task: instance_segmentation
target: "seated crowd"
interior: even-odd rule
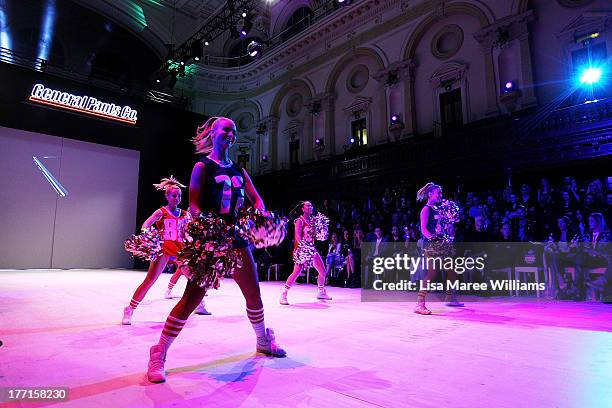
[[[596,179],[581,182],[572,177],[565,177],[555,185],[543,178],[537,186],[522,184],[517,190],[510,187],[497,190],[469,191],[465,193],[444,191],[444,197],[457,202],[463,211],[460,222],[454,226],[452,233],[456,242],[540,242],[543,249],[541,259],[547,268],[550,296],[566,299],[585,299],[587,289],[591,287],[600,288],[605,280],[603,275],[591,281],[588,270],[595,266],[608,267],[610,257],[603,244],[610,241],[610,232],[606,223],[612,215],[612,189],[604,180]],[[330,218],[329,240],[319,244],[319,250],[325,258],[329,276],[340,286],[360,287],[360,267],[362,256],[369,257],[375,254],[361,254],[362,242],[416,242],[420,239],[419,217],[420,205],[406,187],[388,185],[380,195],[333,202],[326,200],[319,204],[315,202],[315,208]],[[372,245],[372,251],[378,251],[379,245]]]

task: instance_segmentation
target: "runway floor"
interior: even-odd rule
[[[280,344],[288,351],[288,358],[275,359],[254,355],[254,334],[246,317],[242,295],[233,280],[223,280],[221,289],[206,298],[212,316],[193,316],[170,349],[166,364],[168,376],[165,384],[149,384],[146,377],[149,347],[157,342],[165,320],[185,285],[183,277],[174,289],[175,299],[166,301],[162,296],[171,275],[163,274],[133,315],[133,326],[121,326],[122,311],[145,272],[121,270],[0,271],[0,387],[69,387],[69,400],[61,403],[46,402],[0,403],[0,406],[141,407],[394,407],[612,407],[612,305],[589,302],[550,302],[533,299],[500,298],[466,303],[466,307],[454,309],[432,302],[433,316],[414,315],[412,303],[361,303],[359,289],[329,288],[333,301],[315,301],[316,285],[299,285],[290,290],[290,307],[277,304],[282,282],[261,282],[267,325],[274,328]]]

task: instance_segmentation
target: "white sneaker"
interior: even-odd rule
[[[205,307],[203,303],[200,303],[194,311],[195,314],[202,315],[211,315],[211,314]]]
[[[134,309],[128,306],[124,308],[124,313],[122,321],[123,326],[124,325],[131,325],[131,320]]]
[[[256,351],[265,355],[275,357],[285,357],[287,353],[276,342],[274,332],[272,328],[266,328],[266,336],[260,344],[259,338],[256,346]]]
[[[279,302],[282,305],[289,305],[289,303],[287,299],[287,293],[285,292],[284,291],[281,295]]]
[[[167,299],[171,299],[173,298],[171,293],[171,289],[168,288],[164,294],[164,298]]]
[[[320,300],[332,300],[332,297],[328,296],[325,290],[322,290],[321,292],[320,290],[317,296],[317,299]]]
[[[166,378],[164,367],[165,359],[165,353],[161,345],[158,344],[151,347],[150,352],[150,359],[148,365],[148,370],[147,375],[150,382],[154,383],[158,383],[165,382]]]

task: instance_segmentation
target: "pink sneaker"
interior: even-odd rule
[[[150,352],[150,358],[148,366],[148,370],[147,375],[150,382],[154,383],[158,383],[165,382],[166,378],[164,367],[165,359],[165,353],[161,345],[158,344],[151,347]]]
[[[428,309],[426,307],[424,303],[422,304],[419,303],[415,309],[414,310],[415,313],[423,315],[430,315],[432,312]]]

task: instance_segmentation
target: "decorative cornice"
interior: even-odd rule
[[[251,78],[271,68],[278,68],[278,64],[283,61],[289,61],[292,56],[304,54],[304,49],[323,40],[330,42],[342,36],[347,28],[358,26],[373,18],[379,13],[392,7],[398,0],[383,1],[379,0],[367,0],[352,7],[348,7],[343,14],[333,14],[323,19],[288,41],[264,54],[263,58],[246,66],[234,69],[219,69],[209,66],[198,66],[198,74],[203,73],[208,79],[233,81]]]
[[[312,115],[316,116],[322,111],[328,112],[334,109],[335,105],[334,103],[336,95],[333,93],[323,93],[315,96],[309,99],[304,105],[309,111]]]
[[[273,89],[300,75],[304,74],[317,67],[323,65],[353,49],[358,47],[373,39],[374,39],[407,23],[428,14],[436,9],[445,0],[435,0],[431,2],[424,2],[390,19],[383,24],[376,25],[367,31],[359,34],[311,59],[306,63],[299,65],[265,82],[264,76],[252,79],[250,83],[251,89],[243,89],[237,92],[232,92],[227,89],[223,91],[197,90],[202,97],[218,100],[233,100],[237,98],[251,98]],[[238,80],[244,80],[248,75],[235,72],[219,71],[214,74],[221,76],[218,81],[230,82]],[[199,67],[198,74],[198,79],[204,82],[212,79],[211,74]],[[399,0],[392,0],[385,4],[385,8],[389,9],[392,5],[399,4]],[[308,38],[315,36],[317,41],[323,37],[323,33],[310,33]],[[327,23],[324,19],[321,23]],[[302,36],[299,40],[304,40]]]
[[[434,72],[430,79],[431,86],[435,88],[444,86],[449,83],[456,81],[460,81],[464,77],[466,72],[468,69],[468,64],[454,61],[445,64]]]
[[[282,131],[282,134],[287,138],[291,140],[294,140],[302,131],[304,126],[304,122],[297,120],[292,120],[286,125]]]
[[[352,103],[342,109],[348,115],[358,113],[367,112],[373,100],[371,97],[356,96]]]
[[[380,70],[371,77],[384,86],[392,86],[398,83],[408,80],[412,80],[414,77],[414,69],[416,68],[416,64],[411,60],[407,60],[403,61],[398,61],[391,64],[387,67]]]
[[[602,33],[607,31],[612,25],[612,13],[608,12],[589,12],[581,15],[574,19],[561,30],[556,36],[564,43],[574,41],[578,37],[596,32]]]
[[[277,126],[280,120],[280,118],[276,116],[270,115],[271,116],[266,116],[261,119],[258,123],[258,127],[260,124],[264,124],[270,126]]]
[[[494,47],[502,47],[509,42],[522,37],[528,34],[528,28],[527,23],[536,19],[532,9],[521,14],[506,17],[499,20],[473,34],[473,36],[483,49],[490,49]]]

